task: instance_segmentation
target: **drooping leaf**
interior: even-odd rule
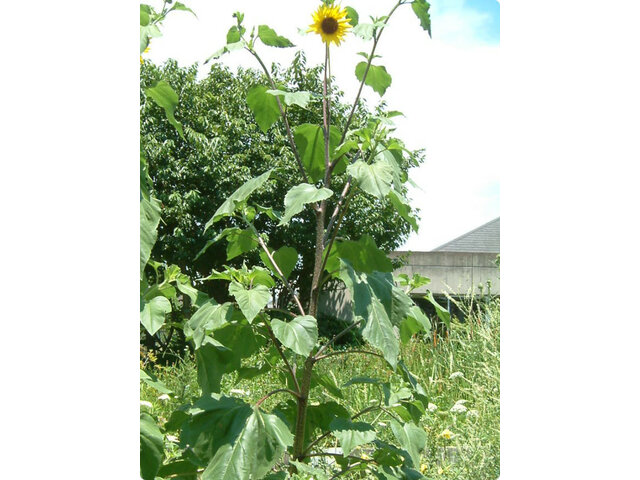
[[[373,273],[373,271],[386,272],[390,272],[394,269],[391,262],[384,252],[378,249],[372,237],[365,233],[358,241],[347,240],[335,242],[326,264],[326,271],[333,272],[339,269],[340,265],[340,259],[348,260],[356,271],[368,273]]]
[[[272,169],[271,169],[257,177],[250,179],[229,196],[221,206],[217,210],[209,221],[205,224],[205,231],[214,223],[215,223],[224,217],[233,215],[237,207],[237,203],[245,201],[253,192],[259,188],[269,179]]]
[[[400,335],[402,343],[407,343],[414,334],[422,331],[429,334],[431,330],[430,322],[428,318],[420,308],[416,305],[412,305],[409,310],[409,312],[405,319],[400,324]]]
[[[220,392],[220,383],[223,375],[238,370],[241,366],[241,360],[250,356],[258,350],[264,341],[257,337],[249,325],[245,323],[231,324],[219,329],[214,332],[214,338],[209,341],[205,341],[200,348],[196,350],[196,358],[198,382],[204,395]]]
[[[266,90],[266,93],[278,97],[278,96],[283,97],[284,102],[287,106],[296,105],[300,106],[302,108],[306,108],[311,99],[311,92],[306,91],[290,92],[285,91],[281,90]]]
[[[273,319],[271,323],[274,335],[284,346],[305,357],[307,357],[313,349],[318,339],[318,335],[317,320],[311,315],[294,317],[291,321],[287,322],[277,319]]]
[[[161,80],[155,83],[152,87],[145,89],[146,95],[153,99],[158,105],[164,109],[168,120],[178,131],[181,137],[184,139],[184,135],[182,126],[175,118],[174,113],[179,101],[177,94],[167,82]]]
[[[140,53],[141,55],[148,46],[151,38],[163,36],[156,24],[148,24],[144,26],[140,25]],[[143,16],[141,13],[141,23],[143,20]]]
[[[149,197],[149,199],[141,198],[140,205],[140,276],[143,276],[145,267],[149,259],[151,251],[157,239],[157,229],[160,219],[161,206],[160,201],[153,197]]]
[[[441,306],[435,299],[430,291],[427,291],[426,295],[423,297],[427,300],[434,306],[436,313],[438,317],[447,327],[450,328],[450,314],[447,309]]]
[[[202,480],[250,480],[263,478],[280,459],[287,447],[293,446],[293,436],[282,420],[275,415],[263,413],[255,407],[242,429],[237,434],[232,442],[223,444],[217,451],[202,475]]]
[[[258,28],[258,36],[262,42],[266,45],[280,48],[291,47],[295,46],[291,41],[286,38],[282,36],[277,35],[275,31],[269,27],[265,25],[260,25]]]
[[[391,84],[392,80],[391,76],[387,73],[386,68],[383,66],[370,65],[364,84],[369,86],[381,96],[383,96],[386,90]],[[355,74],[360,82],[364,77],[367,65],[367,62],[359,62],[356,67]]]
[[[376,437],[376,432],[372,425],[364,422],[353,422],[350,420],[342,418],[338,418],[330,423],[330,429],[333,435],[337,438],[345,456],[350,455],[356,447],[373,441]]]
[[[307,173],[313,182],[318,182],[324,178],[325,170],[325,153],[323,129],[319,126],[314,124],[301,124],[294,129],[294,140],[300,155],[302,163]],[[330,158],[338,145],[341,137],[341,133],[339,129],[332,125],[329,130],[330,134],[329,142]]]
[[[431,36],[431,31],[430,16],[429,12],[430,4],[425,0],[414,0],[412,3],[412,8],[414,12],[418,18],[420,22],[421,27],[428,32],[429,36]]]
[[[411,422],[408,422],[403,425],[392,419],[390,423],[392,431],[399,443],[401,447],[405,449],[409,454],[411,458],[413,467],[419,469],[420,465],[420,453],[425,448],[427,439],[428,437],[425,431]]]
[[[411,215],[411,208],[408,202],[404,196],[398,193],[392,189],[389,192],[388,197],[391,203],[399,215],[406,221],[410,224],[414,232],[418,232],[418,225],[417,221],[415,217]]]
[[[306,204],[312,203],[327,199],[333,195],[333,191],[326,188],[318,188],[314,185],[306,183],[302,183],[291,188],[287,193],[284,200],[285,210],[279,225],[286,225],[291,219],[294,216],[301,212]]]
[[[173,311],[169,300],[163,296],[157,296],[148,301],[141,299],[141,305],[140,320],[142,324],[151,335],[153,335],[164,325],[165,319],[165,315]]]
[[[273,252],[271,252],[275,262],[282,272],[286,280],[289,276],[294,269],[298,261],[298,253],[293,247],[284,246]],[[260,258],[264,263],[274,274],[278,275],[275,268],[264,251],[260,252]]]
[[[222,304],[217,304],[214,299],[209,299],[206,303],[199,307],[187,323],[192,332],[192,336],[197,350],[201,347],[204,337],[207,332],[213,331],[223,327],[230,322],[233,314],[233,305],[229,302]],[[187,333],[185,327],[185,335],[189,336]]]
[[[385,359],[395,370],[397,363],[397,358],[399,354],[399,342],[392,325],[382,303],[378,299],[373,297],[368,308],[368,316],[364,327],[362,333],[363,338],[368,341],[371,345],[381,350]]]
[[[276,96],[267,93],[268,88],[261,85],[257,85],[249,90],[247,94],[247,104],[253,113],[257,123],[262,131],[266,133],[271,126],[280,118],[280,110]]]
[[[163,436],[153,417],[144,412],[140,414],[140,475],[143,480],[154,480],[162,462],[164,455],[164,441]]]
[[[268,303],[271,297],[269,288],[264,285],[256,285],[249,289],[246,288],[241,284],[234,281],[229,284],[229,292],[236,300],[240,309],[245,316],[247,320],[251,323],[260,312]]]
[[[391,168],[387,162],[377,161],[372,164],[368,164],[362,160],[358,160],[347,167],[347,172],[355,179],[358,186],[363,190],[379,199],[383,199],[390,191],[393,178]]]

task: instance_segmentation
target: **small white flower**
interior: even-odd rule
[[[457,403],[449,410],[453,413],[463,413],[467,411],[467,408],[461,403]]]
[[[251,393],[249,391],[245,391],[240,389],[232,389],[231,388],[230,393],[238,394],[239,395],[247,396]]]
[[[428,404],[427,408],[429,412],[434,412],[438,409],[437,405],[436,405],[432,403],[428,403]]]
[[[478,411],[476,410],[469,410],[467,413],[467,417],[476,417],[476,419],[479,415]]]
[[[462,372],[456,371],[457,372],[453,372],[450,376],[449,379],[454,379],[459,377],[463,377],[464,379],[464,376]]]
[[[170,400],[170,399],[169,395],[165,393],[159,396],[158,395],[158,400],[162,401],[166,401]]]
[[[383,428],[386,427],[386,423],[382,422],[378,422],[378,426],[383,427]]]
[[[140,406],[142,407],[153,408],[153,405],[148,401],[141,400],[140,402]]]
[[[170,435],[166,435],[166,439],[170,442],[174,443],[178,443],[179,441],[179,440],[176,436]]]

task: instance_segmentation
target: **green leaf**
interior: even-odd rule
[[[248,91],[246,100],[249,107],[253,113],[257,123],[261,130],[266,133],[271,126],[280,118],[281,114],[276,97],[267,93],[269,89],[265,86],[257,85]]]
[[[313,182],[318,182],[324,178],[325,170],[325,153],[323,129],[319,126],[314,124],[302,124],[294,129],[294,140],[301,157],[301,161],[307,173]],[[329,146],[331,159],[334,156],[332,154],[340,143],[341,133],[339,129],[332,125],[330,128],[330,139]]]
[[[307,315],[293,318],[289,323],[278,319],[274,319],[271,324],[275,336],[284,346],[305,357],[310,354],[317,342],[318,336],[317,320],[312,316]]]
[[[202,480],[248,480],[259,479],[266,475],[281,458],[287,447],[293,446],[293,436],[282,420],[275,415],[262,413],[258,408],[254,408],[242,429],[237,434],[232,443],[226,443],[219,448],[202,475]]]
[[[172,311],[171,303],[168,299],[162,296],[157,296],[148,301],[141,300],[141,307],[140,320],[142,324],[151,335],[153,335],[164,325],[165,319],[165,315]]]
[[[374,31],[374,25],[367,23],[360,23],[354,27],[352,31],[354,35],[359,37],[366,41],[373,39]]]
[[[145,267],[148,261],[153,247],[157,239],[157,229],[160,219],[161,206],[160,201],[153,197],[149,197],[149,199],[142,198],[140,202],[140,277],[143,277]]]
[[[434,307],[437,315],[440,320],[450,329],[450,314],[447,309],[441,306],[435,299],[430,291],[427,291],[426,295],[423,297],[431,303]]]
[[[291,273],[294,269],[298,261],[298,253],[293,247],[284,246],[273,252],[271,252],[275,262],[283,273],[285,279],[288,279]],[[275,268],[264,251],[260,251],[260,257],[264,264],[275,274],[279,276]]]
[[[349,23],[354,27],[358,25],[359,17],[359,16],[356,10],[349,6],[345,6],[347,7],[344,7],[347,13],[347,18],[349,19]]]
[[[145,89],[146,95],[153,99],[157,104],[165,110],[165,113],[168,120],[178,131],[181,137],[184,139],[183,129],[181,124],[175,119],[174,115],[175,109],[178,104],[178,96],[172,88],[167,82],[161,80],[155,83],[152,87]]]
[[[143,480],[154,480],[162,462],[164,454],[164,439],[162,434],[153,417],[146,413],[140,413],[140,475]]]
[[[241,40],[241,35],[243,34],[244,28],[242,32],[238,27],[234,25],[228,30],[226,41],[227,39],[227,44],[240,42],[239,41]]]
[[[318,188],[313,185],[305,183],[302,183],[291,188],[287,193],[284,200],[285,210],[279,225],[286,225],[291,219],[291,218],[299,213],[304,209],[304,205],[327,199],[333,195],[333,191],[326,188]]]
[[[155,389],[161,393],[167,393],[165,394],[174,393],[169,389],[167,388],[165,384],[158,379],[158,377],[151,373],[140,369],[140,380]]]
[[[272,169],[270,169],[261,175],[251,179],[246,182],[227,198],[224,203],[220,206],[209,221],[205,224],[205,231],[214,223],[227,216],[233,215],[237,207],[237,204],[245,201],[253,192],[259,188],[269,179]]]
[[[266,93],[277,97],[279,96],[283,97],[284,102],[287,106],[296,105],[300,106],[302,108],[306,108],[311,99],[311,92],[306,91],[290,92],[285,91],[281,90],[266,90]]]
[[[262,42],[266,45],[280,48],[289,47],[293,47],[294,45],[291,41],[284,37],[277,35],[275,31],[269,27],[265,25],[260,25],[258,28],[258,36]]]
[[[353,422],[347,419],[342,418],[338,418],[331,422],[330,429],[332,433],[338,440],[344,456],[350,455],[355,448],[361,445],[372,442],[376,437],[376,432],[372,425],[364,422]]]
[[[412,8],[414,12],[420,21],[420,25],[423,29],[427,31],[431,38],[431,31],[430,16],[429,12],[430,4],[425,0],[414,0],[412,3]]]
[[[400,336],[403,343],[407,343],[410,338],[416,333],[423,331],[428,334],[431,332],[431,325],[429,319],[417,305],[412,305],[409,310],[409,314],[400,324]]]
[[[250,229],[248,228],[244,230],[239,229],[226,236],[228,242],[227,249],[227,255],[226,259],[230,260],[238,256],[251,251],[258,247],[258,240]]]
[[[388,316],[382,304],[378,299],[373,297],[368,308],[368,317],[362,332],[362,336],[366,340],[373,346],[381,350],[385,359],[395,369],[399,352],[399,343]]]
[[[140,26],[146,26],[149,24],[150,20],[150,10],[148,5],[140,5]]]
[[[393,179],[391,167],[384,161],[377,161],[370,165],[362,160],[358,160],[347,167],[347,172],[355,179],[358,186],[363,190],[379,199],[383,199],[391,190],[391,184]]]
[[[410,422],[400,425],[396,420],[391,420],[390,423],[392,431],[402,448],[406,450],[409,454],[413,463],[412,467],[419,469],[420,465],[420,453],[425,448],[427,439],[428,437],[426,432],[421,428]]]
[[[179,2],[175,2],[174,6],[170,9],[172,10],[187,11],[191,13],[197,18],[197,16],[194,11],[189,8],[183,4]]]
[[[241,284],[234,281],[229,286],[229,293],[235,297],[240,309],[245,316],[247,320],[251,323],[260,312],[268,303],[271,297],[269,288],[264,285],[255,285],[252,289],[247,289]]]
[[[418,232],[419,227],[417,221],[415,217],[411,215],[411,208],[408,202],[404,196],[400,194],[393,190],[390,190],[388,196],[391,203],[399,215],[406,221],[410,224],[414,232]]]
[[[373,271],[386,272],[393,272],[393,266],[386,254],[377,247],[373,238],[366,233],[357,241],[347,240],[335,242],[326,264],[326,271],[333,272],[340,268],[340,259],[348,260],[357,272],[373,273]]]
[[[387,72],[385,66],[380,66],[370,65],[364,84],[369,86],[381,96],[383,96],[387,88],[391,85],[392,79],[390,75]],[[356,67],[355,74],[359,81],[362,81],[367,67],[367,62],[359,62]]]

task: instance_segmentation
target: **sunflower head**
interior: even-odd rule
[[[329,45],[333,41],[338,47],[351,27],[346,10],[338,5],[323,5],[312,15],[313,21],[308,31],[318,33],[322,38],[323,42]]]

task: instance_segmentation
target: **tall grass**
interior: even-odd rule
[[[480,308],[473,308],[470,299],[459,303],[459,307],[466,310],[466,322],[460,322],[454,319],[446,336],[434,342],[431,336],[417,336],[401,348],[401,355],[409,369],[419,377],[429,397],[429,411],[420,421],[428,435],[428,442],[422,458],[422,471],[429,479],[491,480],[499,477],[500,401],[500,304],[496,299],[480,304]],[[141,387],[141,399],[151,403],[153,412],[162,424],[179,405],[193,401],[200,396],[193,357],[186,356],[184,360],[167,367],[156,367],[154,372],[173,392],[168,399],[158,400],[159,393],[144,383]],[[317,366],[318,373],[327,375],[337,386],[341,386],[354,376],[369,376],[388,380],[392,374],[382,359],[367,355],[353,354],[332,356],[319,362]],[[256,402],[264,393],[279,387],[276,370],[250,380],[237,380],[237,375],[227,375],[223,381],[223,391],[228,395],[239,396],[250,402]],[[379,385],[359,384],[341,389],[345,404],[352,414],[364,409],[381,396]],[[382,440],[390,440],[389,416],[373,412],[360,417],[361,421],[376,422],[381,429],[379,436]],[[334,395],[321,387],[311,390],[311,403],[335,400]],[[262,405],[267,410],[275,407],[287,397],[273,396]],[[167,447],[169,456],[177,452],[175,438],[170,438]],[[338,446],[330,435],[322,446],[327,447]],[[246,363],[255,365],[260,359],[256,357]],[[348,478],[369,478],[360,473]],[[386,422],[387,428],[380,426]]]

